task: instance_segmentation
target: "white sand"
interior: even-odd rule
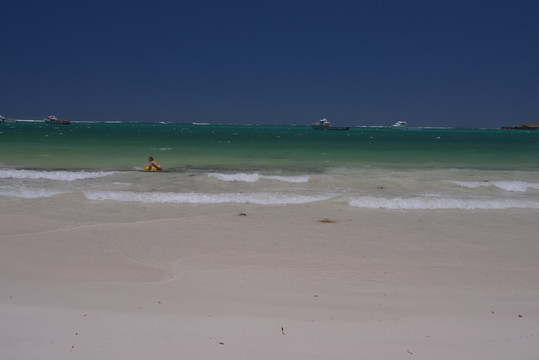
[[[179,216],[122,219],[123,223],[66,219],[34,213],[24,215],[0,205],[0,359],[452,359],[539,359],[539,268],[538,211],[381,211],[352,209],[341,205],[317,205],[276,207],[243,207],[231,206],[186,208]],[[336,222],[318,222],[327,218]]]

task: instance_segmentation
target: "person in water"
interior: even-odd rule
[[[163,167],[155,162],[153,157],[151,155],[148,159],[148,161],[151,163],[147,166],[148,170],[158,171],[161,171]],[[156,170],[153,170],[154,169]]]

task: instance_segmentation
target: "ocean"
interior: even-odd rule
[[[51,206],[73,209],[102,205],[120,211],[130,206],[144,207],[148,212],[166,207],[169,212],[174,206],[187,205],[201,207],[216,204],[251,204],[259,206],[317,203],[325,204],[338,203],[354,208],[407,210],[454,209],[539,209],[539,131],[484,129],[416,128],[401,129],[368,127],[353,127],[348,131],[315,130],[307,126],[226,125],[165,123],[127,123],[73,122],[69,125],[51,125],[35,122],[7,122],[0,125],[0,200],[14,206],[19,203],[49,211]],[[166,171],[153,173],[141,171],[151,155]]]

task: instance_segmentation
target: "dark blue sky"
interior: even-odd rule
[[[118,120],[307,125],[325,116],[338,125],[385,125],[404,119],[412,126],[492,127],[539,121],[539,1],[306,1],[93,1],[70,1],[12,1],[3,3],[0,26],[1,48],[1,82],[0,115],[23,119],[40,119],[51,113],[69,120]]]

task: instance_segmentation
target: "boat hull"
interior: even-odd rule
[[[50,124],[60,124],[69,125],[70,123],[70,121],[68,120],[46,120],[45,123]]]
[[[316,130],[327,130],[344,131],[349,130],[350,127],[340,127],[328,126],[312,125],[312,128]]]

